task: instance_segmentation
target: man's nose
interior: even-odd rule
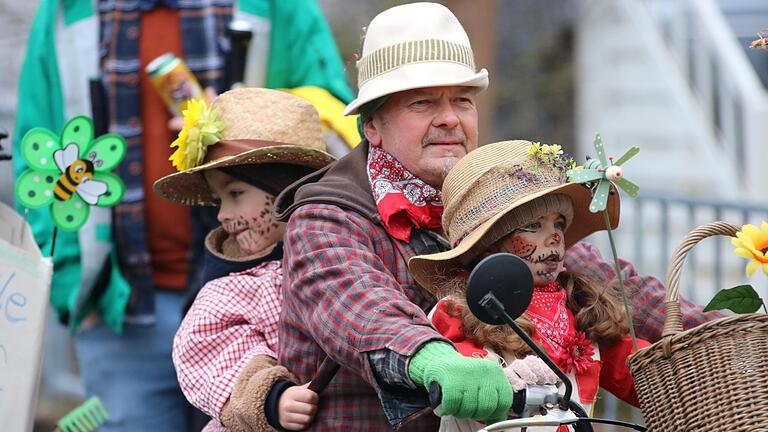
[[[442,101],[439,106],[439,109],[433,121],[433,127],[442,127],[451,129],[459,125],[460,120],[454,108],[449,101]]]

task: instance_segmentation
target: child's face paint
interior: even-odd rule
[[[500,241],[500,251],[511,253],[520,257],[526,262],[533,275],[535,286],[545,285],[554,281],[563,270],[563,259],[565,247],[564,242],[564,236],[565,218],[558,213],[554,212],[541,217],[536,221],[518,229],[509,234]]]
[[[286,224],[275,221],[272,214],[275,198],[266,192],[245,182],[241,181],[218,170],[205,171],[205,177],[214,196],[220,200],[218,219],[227,233],[236,239],[241,249],[245,252],[251,254],[263,251],[282,239]]]

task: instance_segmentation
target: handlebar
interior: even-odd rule
[[[622,421],[596,418],[590,418],[584,409],[578,402],[570,399],[567,403],[567,410],[561,408],[562,396],[554,385],[528,385],[525,389],[514,392],[513,404],[510,410],[521,418],[504,421],[490,425],[482,430],[486,432],[501,431],[513,428],[543,426],[571,425],[576,432],[593,432],[592,423],[615,425],[643,432],[647,429],[642,426]],[[442,398],[442,391],[439,383],[431,382],[429,390],[429,398],[430,406],[434,409],[440,405]],[[541,415],[542,411],[546,411],[546,415]]]
[[[329,357],[326,357],[322,362],[315,374],[308,387],[311,390],[319,395],[333,378],[341,366]]]

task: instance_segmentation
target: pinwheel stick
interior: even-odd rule
[[[632,315],[630,309],[629,303],[620,268],[616,246],[614,240],[609,216],[607,210],[603,210],[604,219],[606,224],[609,240],[611,247],[616,274],[621,292],[626,314],[628,319],[629,328],[633,346],[633,351],[637,351],[638,349],[634,328]]]
[[[54,253],[56,240],[57,232],[57,227],[58,226],[54,225],[52,236],[52,242],[49,256],[52,258]]]

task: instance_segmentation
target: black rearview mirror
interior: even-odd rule
[[[504,324],[505,320],[501,317],[492,315],[481,305],[481,301],[488,293],[492,293],[504,307],[505,311],[513,320],[523,314],[528,307],[532,299],[534,286],[532,274],[527,265],[521,258],[509,253],[498,253],[489,256],[480,261],[472,271],[467,282],[466,295],[468,305],[472,313],[479,319],[488,324],[497,325]]]

